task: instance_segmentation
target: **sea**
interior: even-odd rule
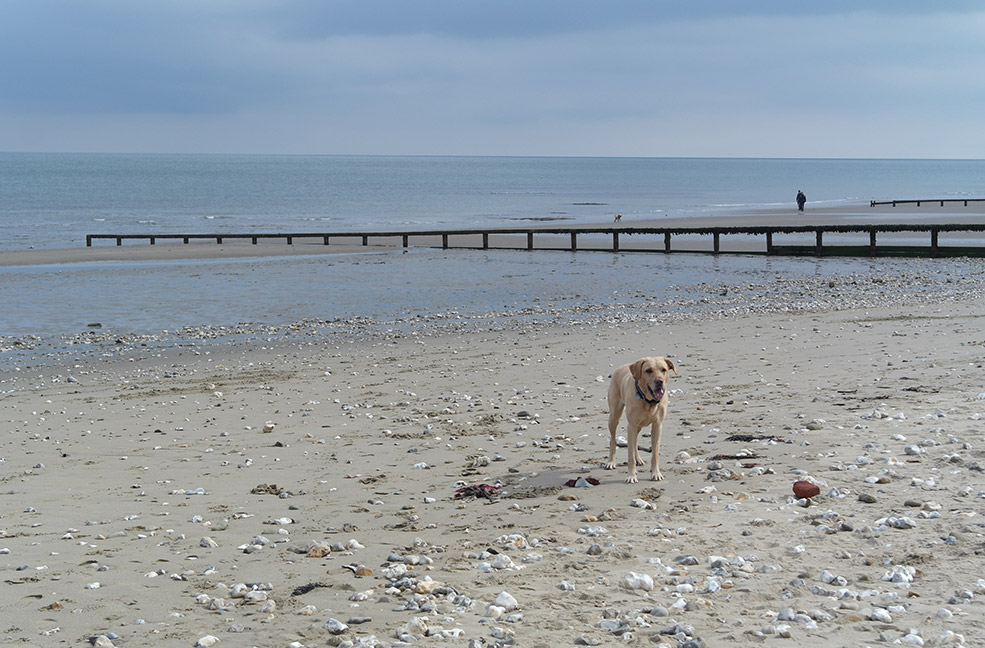
[[[374,156],[209,155],[0,153],[0,255],[13,250],[85,247],[86,234],[324,232],[607,223],[619,212],[624,220],[737,215],[756,208],[793,207],[797,190],[806,192],[809,206],[858,206],[861,214],[871,200],[985,197],[985,160],[902,160]],[[193,326],[286,325],[296,321],[359,318],[395,326],[442,314],[473,319],[487,313],[527,313],[561,303],[571,313],[642,291],[656,299],[680,294],[689,287],[727,277],[752,283],[767,278],[872,269],[870,260],[769,258],[737,256],[651,255],[645,279],[640,279],[638,254],[439,250],[419,248],[406,251],[220,260],[67,263],[0,267],[0,341],[33,336],[55,341],[93,330],[143,335]]]

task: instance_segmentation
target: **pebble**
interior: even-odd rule
[[[331,633],[336,635],[344,633],[349,629],[348,625],[334,618],[329,618],[322,626]]]
[[[629,572],[624,575],[620,581],[620,586],[629,590],[636,590],[649,591],[653,590],[654,586],[653,578],[649,575],[644,573]]]
[[[502,591],[496,598],[494,603],[508,611],[512,611],[519,608],[519,604],[516,598],[508,592]]]
[[[898,529],[909,529],[916,528],[917,524],[914,520],[908,517],[895,514],[890,514],[890,515],[875,521],[874,524],[881,527],[883,525]]]
[[[871,620],[889,624],[893,622],[893,619],[889,611],[883,608],[875,608],[869,610],[867,617]]]
[[[109,637],[105,635],[98,635],[94,636],[91,636],[87,639],[94,648],[115,648],[115,645]]]

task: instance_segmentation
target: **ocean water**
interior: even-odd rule
[[[793,205],[796,190],[803,188],[812,204],[865,205],[872,199],[985,196],[985,161],[665,159],[551,158],[0,154],[0,250],[82,247],[88,233],[230,233],[402,229],[516,225],[554,220],[564,223],[608,222],[614,213],[649,218],[732,213],[748,208]],[[473,322],[544,319],[574,321],[600,307],[611,313],[661,304],[663,311],[700,308],[703,283],[761,284],[780,278],[892,274],[917,263],[896,260],[802,259],[732,256],[446,250],[413,249],[406,251],[255,259],[75,263],[0,268],[0,350],[25,335],[45,338],[38,348],[66,346],[65,340],[97,330],[106,335],[154,335],[196,325],[278,327],[301,321],[366,321],[368,335],[396,327],[411,331],[423,317]],[[923,264],[946,264],[956,278],[980,273],[980,264],[968,268],[951,260]],[[18,351],[0,352],[0,365],[17,361]]]
[[[391,321],[405,333],[412,319],[450,315],[467,319],[512,317],[521,312],[527,317],[566,312],[562,319],[578,320],[580,312],[600,306],[617,310],[624,304],[677,299],[676,313],[695,298],[688,290],[703,283],[734,281],[753,284],[772,280],[779,274],[789,279],[811,277],[823,271],[823,260],[745,256],[653,255],[550,251],[527,252],[412,249],[407,252],[300,256],[254,259],[79,263],[66,266],[16,266],[0,270],[0,335],[54,337],[85,333],[94,322],[106,331],[144,335],[206,325],[272,327],[307,320],[329,321],[363,319],[386,326]],[[866,272],[873,266],[869,260],[842,260],[838,272]]]
[[[985,160],[842,160],[491,157],[290,156],[210,155],[31,154],[0,153],[0,250],[83,246],[86,233],[234,233],[387,229],[395,230],[483,226],[514,226],[552,220],[569,224],[607,222],[618,212],[631,219],[732,213],[739,209],[793,205],[797,189],[805,190],[811,205],[868,204],[869,200],[946,197],[985,197]]]

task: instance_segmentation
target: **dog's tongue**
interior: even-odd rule
[[[658,389],[653,391],[654,400],[659,401],[663,398],[665,391],[662,387]]]

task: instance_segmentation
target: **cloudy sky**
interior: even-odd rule
[[[67,151],[228,153],[977,158],[985,158],[985,2],[970,1],[755,0],[0,0],[0,151]]]

